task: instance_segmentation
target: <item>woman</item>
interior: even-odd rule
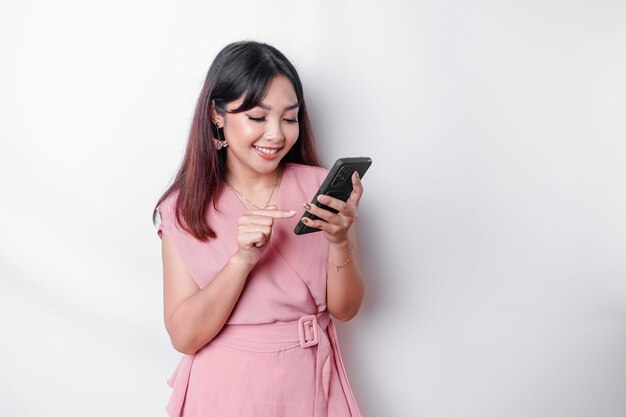
[[[331,316],[346,322],[359,311],[365,287],[358,266],[354,223],[363,189],[358,176],[353,176],[353,191],[347,203],[328,196],[320,202],[339,211],[335,214],[308,203],[329,171],[320,164],[307,113],[302,86],[296,70],[283,54],[268,44],[251,41],[231,43],[218,54],[210,67],[195,111],[184,159],[174,182],[157,203],[152,220],[159,218],[158,234],[162,241],[165,325],[174,347],[185,355],[168,382],[173,390],[167,409],[170,416],[270,416],[361,417],[345,372]],[[292,231],[303,213],[302,207],[321,218],[304,223],[322,232],[297,235]]]

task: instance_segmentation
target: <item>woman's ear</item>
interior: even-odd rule
[[[218,115],[215,109],[215,101],[211,99],[210,106],[210,115],[211,121],[215,124],[220,126],[221,127],[224,125],[222,117]]]

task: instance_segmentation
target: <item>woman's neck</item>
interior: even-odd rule
[[[246,194],[254,195],[258,193],[263,194],[269,189],[274,188],[280,182],[284,168],[283,164],[280,164],[275,170],[269,173],[261,174],[245,168],[239,169],[235,169],[229,168],[227,176],[227,181],[241,193]]]

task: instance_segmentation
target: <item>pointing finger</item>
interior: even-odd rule
[[[250,215],[254,215],[272,217],[277,219],[293,217],[297,212],[294,210],[285,211],[287,210],[268,209],[261,209],[259,210],[248,210],[246,214]]]

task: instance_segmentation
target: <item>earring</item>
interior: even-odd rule
[[[215,146],[218,151],[223,148],[227,146],[228,146],[228,144],[226,140],[221,138],[220,135],[220,129],[221,127],[219,123],[216,123],[218,139],[213,139],[214,141]]]

